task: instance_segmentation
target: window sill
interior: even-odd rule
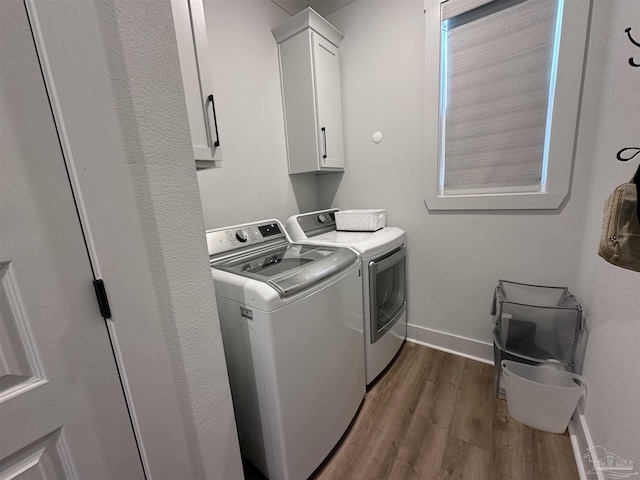
[[[547,210],[558,209],[567,195],[566,192],[550,193],[541,192],[514,194],[516,193],[500,194],[472,195],[436,196],[427,196],[425,199],[425,204],[429,210],[516,210],[539,209]]]

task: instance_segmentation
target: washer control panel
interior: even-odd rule
[[[265,221],[249,224],[210,230],[206,232],[207,243],[210,256],[219,254],[234,250],[257,245],[264,242],[286,238],[283,227],[278,220],[265,220]]]

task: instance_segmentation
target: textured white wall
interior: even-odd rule
[[[549,212],[527,211],[434,213],[427,210],[424,204],[423,161],[437,161],[425,157],[425,152],[435,152],[434,145],[423,145],[424,16],[422,0],[359,0],[326,17],[346,35],[341,48],[345,139],[347,170],[343,176],[319,177],[320,202],[322,207],[336,206],[342,208],[387,208],[388,223],[406,229],[408,236],[409,323],[485,342],[491,341],[491,326],[488,313],[494,286],[499,278],[530,283],[576,287],[577,269],[589,163],[589,159],[576,158],[572,191],[561,209]],[[371,143],[371,134],[379,130],[385,136],[380,144]],[[429,59],[430,64],[437,65],[437,59]]]
[[[190,460],[190,472],[183,478],[239,479],[243,476],[226,367],[206,248],[203,219],[191,147],[170,2],[133,2],[125,0],[95,2],[118,117],[141,229],[151,271],[152,282],[179,401]]]
[[[292,214],[318,209],[317,181],[315,175],[288,176],[283,113],[277,50],[271,30],[292,16],[268,0],[205,0],[204,4],[213,69],[212,73],[220,138],[224,159],[222,168],[201,170],[197,173],[206,227],[214,228],[274,217],[284,221]]]
[[[626,37],[625,29],[630,26],[636,39],[640,38],[640,3],[636,0],[620,0],[613,2],[597,0],[594,7],[590,49],[587,67],[587,78],[592,83],[585,85],[585,94],[591,94],[599,104],[599,111],[590,122],[596,124],[585,153],[593,158],[593,171],[589,187],[577,293],[585,307],[589,334],[583,371],[589,383],[589,396],[586,406],[586,418],[594,444],[633,462],[637,470],[640,460],[640,274],[609,265],[596,254],[602,225],[602,211],[607,198],[616,186],[629,180],[640,163],[639,158],[627,163],[618,162],[614,156],[620,148],[640,145],[640,68],[633,68],[627,63],[630,56],[640,63],[640,48],[633,46]]]

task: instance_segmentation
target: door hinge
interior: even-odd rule
[[[98,279],[93,281],[95,291],[101,315],[105,319],[111,319],[111,313],[107,295],[103,279]]]

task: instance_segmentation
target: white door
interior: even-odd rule
[[[1,0],[0,5],[0,197],[0,479],[140,479],[144,477],[105,322],[99,312],[92,284],[93,275],[37,58],[24,5],[20,0]]]
[[[315,67],[315,77],[316,87],[320,153],[320,167],[344,168],[343,137],[339,49],[319,35],[313,32],[313,43]]]

